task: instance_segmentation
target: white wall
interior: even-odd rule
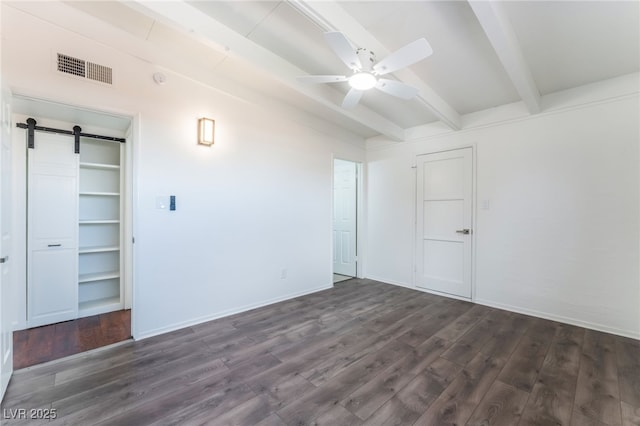
[[[475,301],[486,304],[630,336],[640,337],[639,208],[640,179],[639,156],[639,101],[637,95],[473,130],[469,130],[402,143],[379,144],[387,148],[370,149],[367,154],[368,180],[368,256],[366,277],[413,287],[415,191],[415,155],[463,146],[475,146],[477,201],[489,200],[489,210],[476,209],[475,248]]]
[[[136,185],[135,237],[134,334],[143,337],[263,304],[331,286],[332,174],[332,156],[364,161],[364,140],[346,132],[330,135],[301,124],[304,120],[285,109],[265,108],[224,93],[225,88],[211,89],[166,70],[169,82],[161,87],[151,80],[157,67],[7,7],[2,14],[2,75],[14,92],[95,109],[122,113],[139,118],[134,144]],[[52,51],[87,57],[96,62],[114,66],[114,87],[107,87],[62,76],[52,70]],[[196,145],[196,119],[202,115],[216,119],[216,145],[210,148]],[[177,195],[177,212],[155,209],[156,196]],[[282,269],[287,269],[287,278],[281,279]]]

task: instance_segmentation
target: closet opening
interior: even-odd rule
[[[14,187],[17,210],[15,214],[17,233],[25,236],[22,249],[24,269],[24,300],[20,301],[18,323],[14,330],[14,370],[130,339],[133,274],[132,135],[132,118],[26,97],[14,96],[13,103],[15,129],[13,133],[14,158],[22,157],[23,170],[15,170],[14,176],[18,182]]]

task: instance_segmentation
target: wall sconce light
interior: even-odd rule
[[[198,121],[198,144],[210,146],[214,144],[214,140],[215,122],[213,119],[205,118],[200,118]]]

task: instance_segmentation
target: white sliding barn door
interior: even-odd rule
[[[356,257],[357,229],[357,164],[353,162],[335,159],[334,164],[334,209],[333,232],[334,246],[333,273],[355,277],[357,273]]]
[[[28,327],[34,327],[76,318],[78,309],[78,157],[74,152],[74,138],[69,136],[39,132],[35,136],[35,148],[28,151],[28,276],[27,305]]]
[[[11,177],[11,114],[10,93],[3,91],[1,104],[2,112],[2,119],[0,141],[0,401],[1,401],[9,382],[13,369],[13,329],[12,324],[15,300],[12,300],[11,263],[11,205],[12,194]]]
[[[417,156],[417,215],[416,286],[427,289],[471,299],[472,207],[473,177],[472,172],[472,148],[466,148],[453,151]]]

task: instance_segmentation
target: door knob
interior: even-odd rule
[[[462,230],[457,230],[454,232],[466,235],[471,233],[471,230],[469,229],[460,229]]]
[[[5,257],[0,258],[0,264],[2,264],[8,262],[9,258],[9,256],[5,256]]]

